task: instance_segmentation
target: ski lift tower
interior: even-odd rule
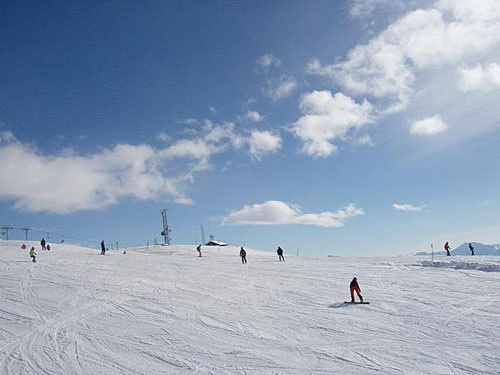
[[[162,209],[161,211],[163,222],[163,229],[161,233],[161,234],[164,238],[164,241],[165,245],[170,245],[171,238],[170,237],[170,232],[171,230],[169,229],[167,217],[167,209]]]

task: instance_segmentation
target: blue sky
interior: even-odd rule
[[[353,1],[227,2],[61,2],[48,5],[37,2],[3,2],[1,17],[0,161],[3,171],[0,183],[0,223],[15,227],[28,226],[52,233],[53,242],[62,234],[76,242],[95,246],[102,240],[133,246],[160,237],[162,207],[168,208],[174,244],[200,242],[200,223],[219,240],[272,251],[279,245],[289,252],[311,255],[371,255],[398,254],[427,249],[432,241],[439,249],[446,240],[456,247],[464,241],[500,243],[499,199],[500,83],[500,11],[493,0],[484,0],[470,6],[468,1],[419,1],[357,0]],[[11,237],[23,238],[23,232],[11,230]]]

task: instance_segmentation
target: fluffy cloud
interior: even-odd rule
[[[394,209],[402,211],[418,212],[422,210],[425,207],[423,206],[413,206],[409,204],[400,204],[394,203],[393,206]]]
[[[437,1],[431,8],[412,11],[392,24],[377,36],[365,44],[357,46],[349,52],[345,60],[334,64],[322,65],[316,58],[307,65],[307,72],[330,77],[351,92],[357,94],[365,94],[390,101],[385,111],[392,112],[402,110],[408,103],[412,93],[417,71],[428,69],[446,64],[460,64],[467,58],[477,56],[488,51],[500,43],[500,8],[496,0],[485,0],[474,2],[450,0]]]
[[[314,91],[302,96],[300,104],[300,109],[303,115],[293,124],[292,129],[293,134],[303,142],[302,151],[308,155],[316,157],[324,157],[329,155],[336,151],[337,147],[330,142],[334,140],[347,137],[349,132],[358,129],[364,125],[373,121],[371,117],[372,109],[372,105],[365,100],[360,104],[356,103],[353,99],[340,93],[332,95],[330,91]]]
[[[440,133],[446,130],[447,126],[439,115],[434,116],[430,117],[414,122],[411,126],[410,130],[410,134],[415,135],[435,135]]]
[[[258,65],[263,68],[267,71],[270,67],[274,66],[277,67],[281,65],[281,60],[277,59],[273,54],[268,53],[258,58],[257,63]]]
[[[258,112],[253,110],[249,110],[246,115],[246,118],[251,121],[256,122],[260,122],[264,120],[264,117]]]
[[[250,153],[255,160],[261,161],[263,156],[277,151],[281,149],[282,140],[280,136],[269,131],[261,131],[255,130],[251,132],[249,143],[250,147]]]
[[[458,69],[458,86],[463,92],[476,91],[489,91],[495,88],[500,88],[500,64],[491,63],[484,68],[479,64],[472,68],[463,67]]]
[[[241,209],[230,213],[227,217],[223,219],[223,222],[231,225],[307,225],[323,227],[342,227],[348,218],[364,215],[364,211],[360,208],[358,208],[352,203],[337,211],[329,211],[318,213],[304,214],[299,206],[295,205],[291,205],[281,201],[267,201],[261,204],[246,205]]]
[[[264,90],[264,94],[276,102],[282,99],[287,97],[293,93],[297,87],[297,83],[295,79],[286,75],[282,75],[278,82],[271,80],[268,81],[268,86]]]

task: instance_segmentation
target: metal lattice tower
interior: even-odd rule
[[[170,245],[171,238],[170,237],[170,232],[171,230],[169,229],[167,217],[167,209],[162,209],[161,211],[163,222],[163,229],[161,233],[161,234],[164,238],[164,241],[165,245]]]

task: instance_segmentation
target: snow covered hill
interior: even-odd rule
[[[97,250],[67,245],[54,245],[51,252],[38,251],[38,263],[33,263],[17,241],[0,241],[0,374],[13,374],[357,374],[497,374],[500,368],[500,276],[499,257],[473,258],[474,263],[488,263],[492,272],[448,266],[449,260],[440,256],[431,268],[422,257],[308,259],[288,257],[280,264],[275,254],[248,250],[248,264],[242,265],[238,256],[238,248],[204,248],[204,256],[199,259],[194,246],[170,246],[155,250],[129,249],[126,254],[111,251],[102,257]],[[348,285],[353,276],[357,276],[364,296],[371,305],[347,305],[342,302],[349,299]],[[452,261],[472,262],[471,257],[455,256]]]
[[[487,245],[475,242],[472,242],[472,247],[473,245],[475,255],[491,255],[500,256],[500,245]],[[452,253],[454,255],[470,255],[471,253],[469,249],[468,244],[464,242],[463,244],[453,250]]]

